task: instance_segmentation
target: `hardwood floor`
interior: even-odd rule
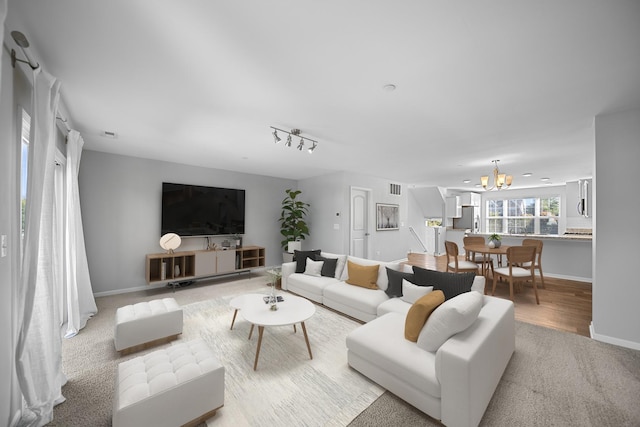
[[[537,281],[540,305],[536,304],[534,292],[530,284],[523,286],[522,290],[514,293],[515,318],[520,321],[574,333],[589,337],[589,328],[592,318],[592,290],[591,283],[587,283],[554,278],[545,276],[545,290],[538,279]],[[446,256],[435,257],[430,255],[419,253],[410,253],[407,264],[446,272]],[[495,296],[509,299],[509,287],[507,282],[497,282]],[[486,282],[485,293],[490,295],[492,288],[492,277]]]

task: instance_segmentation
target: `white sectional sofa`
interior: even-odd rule
[[[282,264],[282,289],[295,293],[357,319],[366,322],[370,321],[382,314],[392,311],[406,314],[412,304],[400,298],[390,298],[385,292],[388,286],[386,267],[399,271],[403,270],[399,262],[388,262],[374,261],[357,257],[321,252],[321,257],[338,259],[334,277],[328,277],[322,276],[318,277],[295,272],[296,268],[296,262],[290,262]],[[346,283],[348,277],[347,260],[362,265],[379,265],[377,285],[379,289],[374,290],[351,285]],[[485,281],[484,276],[476,276],[471,289],[484,293]],[[411,267],[405,267],[404,271],[411,271]]]
[[[512,301],[484,295],[485,280],[483,276],[475,276],[470,291],[451,298],[435,308],[422,329],[416,343],[405,338],[405,329],[413,304],[404,297],[389,297],[385,291],[389,285],[386,268],[402,270],[399,263],[388,263],[322,252],[321,257],[338,259],[334,277],[318,277],[296,272],[296,262],[282,265],[282,285],[284,289],[303,296],[367,323],[357,328],[348,335],[346,342],[349,365],[404,400],[447,426],[465,427],[479,424],[515,348],[515,327],[514,310]],[[362,265],[379,264],[377,289],[369,289],[345,283],[348,277],[347,261]],[[471,300],[475,301],[475,312],[465,305]]]

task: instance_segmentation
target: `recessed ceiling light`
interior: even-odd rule
[[[383,86],[383,89],[386,91],[392,91],[396,90],[396,85],[392,84],[387,84]]]
[[[550,181],[550,178],[546,177],[540,179],[543,181]]]
[[[533,174],[529,172],[525,173],[523,173],[522,176],[525,177],[531,177]]]
[[[464,182],[463,183],[467,184],[471,182],[471,181],[470,179],[466,179],[462,181]]]

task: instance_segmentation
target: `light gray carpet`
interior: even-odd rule
[[[167,344],[122,357],[113,348],[113,323],[116,306],[159,297],[173,296],[184,306],[184,328],[180,340],[203,339],[208,343],[226,370],[225,381],[225,406],[206,423],[211,426],[288,426],[345,426],[385,391],[347,366],[345,339],[347,333],[359,326],[359,323],[317,305],[315,315],[305,322],[314,358],[310,360],[301,328],[295,334],[292,327],[265,328],[258,370],[252,371],[257,341],[257,330],[248,341],[249,324],[239,314],[233,330],[229,329],[233,312],[229,302],[232,296],[249,292],[268,293],[262,277],[238,281],[223,292],[215,291],[215,298],[186,304],[196,298],[186,294],[197,292],[199,298],[212,294],[198,288],[177,290],[175,294],[141,295],[131,300],[131,296],[113,296],[99,302],[100,311],[77,336],[63,342],[63,366],[69,380],[62,390],[67,400],[54,409],[54,420],[50,426],[111,426],[111,421],[115,368],[121,362],[172,344]]]
[[[481,422],[481,426],[620,426],[640,427],[640,352],[595,341],[588,338],[516,321],[516,350],[501,380]],[[350,426],[437,426],[441,424],[412,407],[390,393],[386,392],[350,424]]]

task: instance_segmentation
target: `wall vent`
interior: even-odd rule
[[[401,190],[402,188],[400,184],[396,184],[390,183],[389,186],[389,194],[394,195],[400,196],[401,194]]]

